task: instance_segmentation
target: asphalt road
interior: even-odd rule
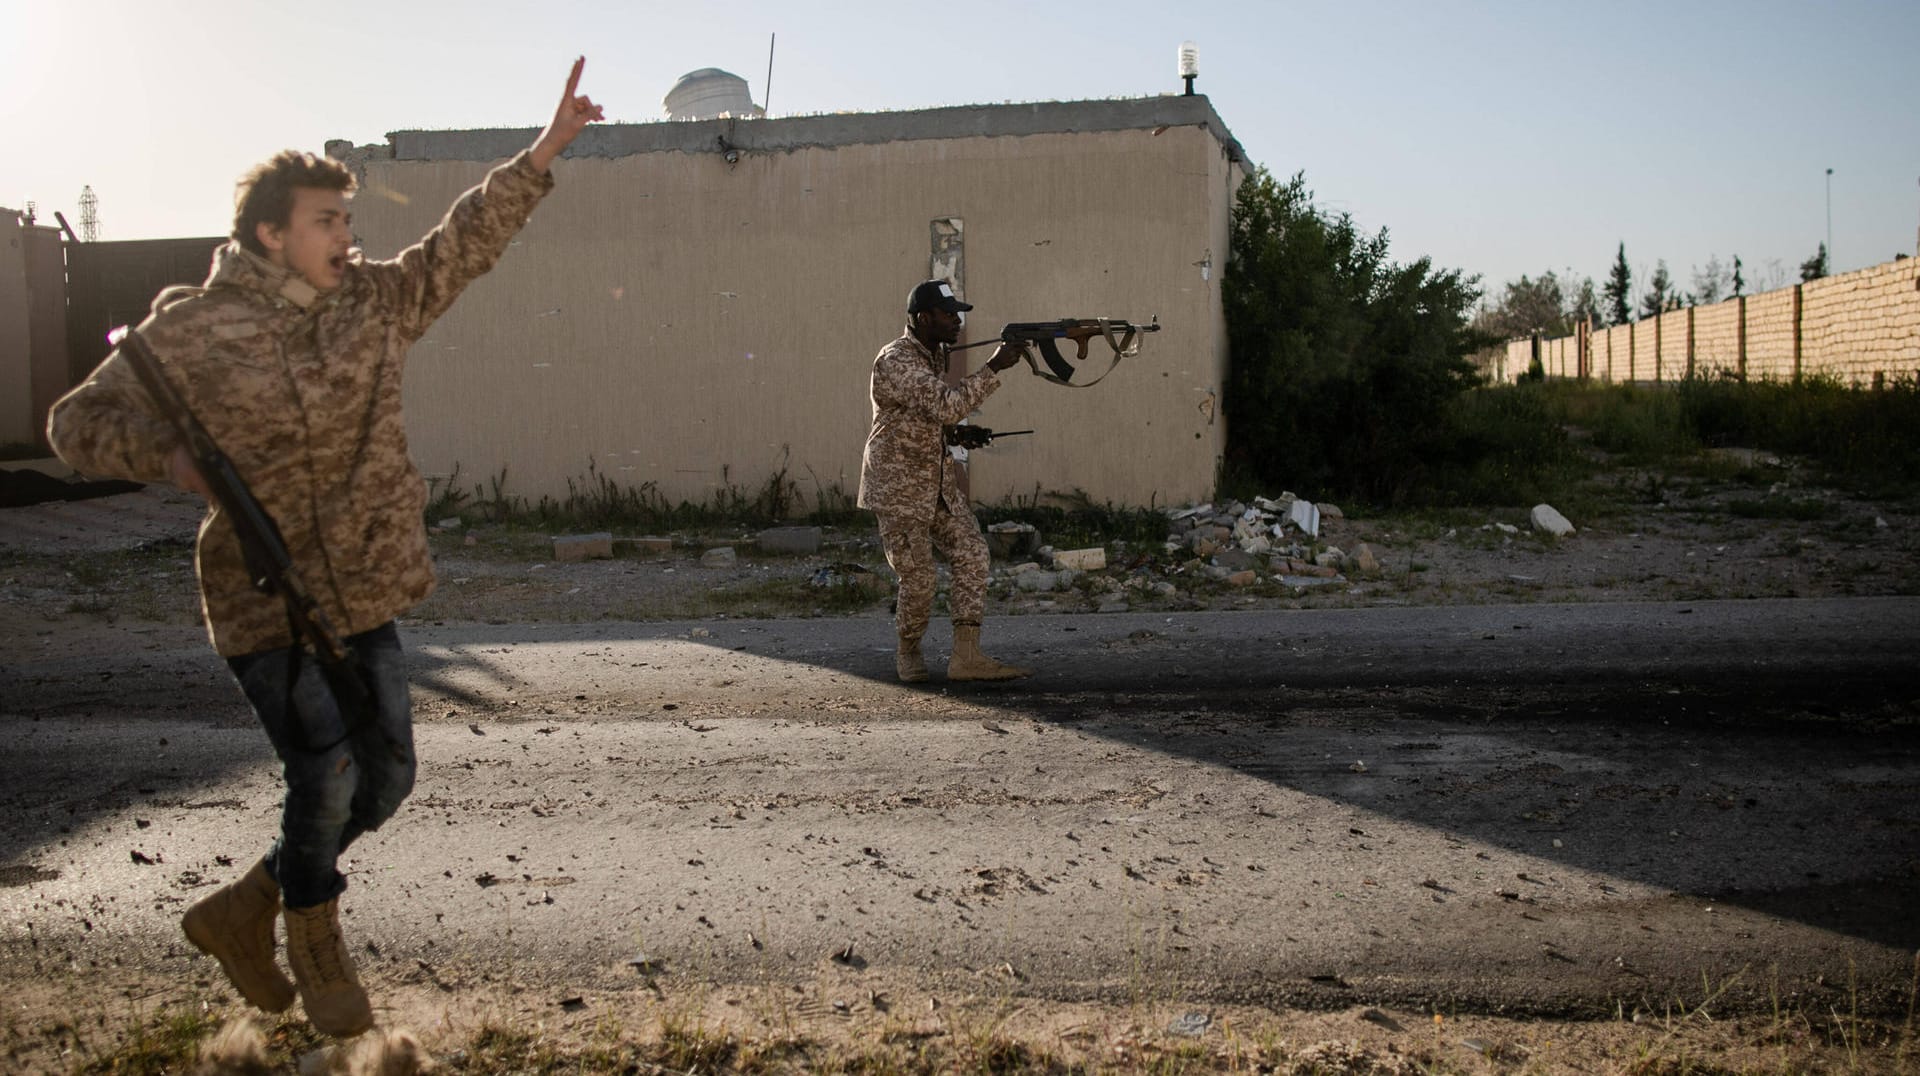
[[[840,975],[969,984],[1069,998],[1165,995],[1295,1005],[1396,1004],[1575,1015],[1703,1001],[1762,1011],[1777,997],[1895,1012],[1907,1004],[1920,930],[1920,599],[1878,599],[1018,617],[989,624],[989,650],[1043,667],[1026,683],[907,688],[892,682],[887,622],[874,619],[410,628],[422,768],[415,796],[391,825],[352,849],[349,927],[375,982],[504,977],[561,992],[653,976],[721,982]],[[279,801],[274,761],[232,684],[195,631],[135,627],[96,646],[48,637],[15,641],[1,670],[0,979],[98,968],[181,981],[210,972],[176,933],[184,904],[243,870],[272,835]]]

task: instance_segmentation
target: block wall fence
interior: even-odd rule
[[[1903,259],[1766,293],[1671,311],[1632,323],[1551,339],[1521,339],[1508,342],[1492,373],[1495,382],[1513,382],[1527,373],[1536,348],[1546,376],[1623,383],[1648,383],[1717,376],[1781,380],[1824,375],[1855,386],[1875,386],[1889,379],[1920,378],[1920,259]]]

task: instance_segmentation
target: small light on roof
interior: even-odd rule
[[[1178,73],[1185,85],[1185,95],[1193,95],[1193,83],[1198,74],[1197,55],[1197,45],[1192,41],[1181,42],[1178,51]]]

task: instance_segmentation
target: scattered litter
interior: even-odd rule
[[[1190,1011],[1172,1020],[1168,1027],[1170,1033],[1187,1037],[1200,1037],[1211,1027],[1211,1014],[1198,1011]]]

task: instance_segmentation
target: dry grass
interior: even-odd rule
[[[868,974],[797,984],[644,983],[621,991],[556,998],[501,986],[452,994],[406,987],[383,991],[383,1029],[346,1044],[328,1044],[293,1014],[268,1025],[190,995],[81,1035],[72,1027],[8,1028],[0,1065],[9,1071],[124,1074],[301,1072],[302,1076],[399,1076],[406,1073],[862,1073],[883,1076],[942,1073],[1289,1074],[1615,1073],[1648,1076],[1690,1074],[1901,1073],[1920,1062],[1911,991],[1906,1012],[1890,1018],[1860,1014],[1847,1005],[1818,1011],[1777,1003],[1771,1013],[1720,1012],[1721,1003],[1742,977],[1702,982],[1699,996],[1650,1009],[1625,1005],[1606,1020],[1530,1020],[1358,1006],[1332,1013],[1181,1002],[1145,985],[1128,991],[1134,999],[1105,1003],[1058,1002],[1019,995],[1010,981],[979,995],[926,992],[909,983],[883,992]]]

